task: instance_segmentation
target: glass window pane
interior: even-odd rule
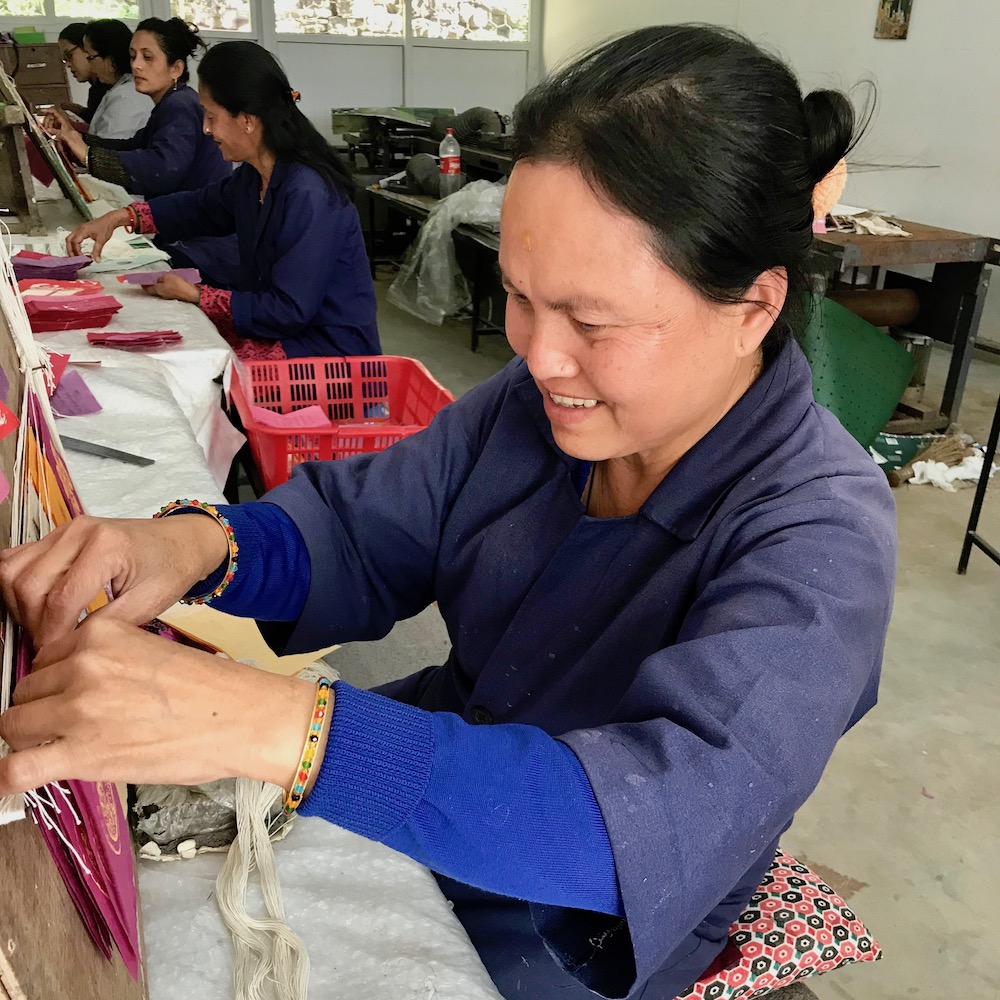
[[[412,32],[415,37],[491,41],[511,41],[524,42],[528,41],[530,0],[430,0],[412,0]]]
[[[44,0],[0,0],[0,16],[44,16]]]
[[[250,0],[172,0],[171,7],[172,13],[186,21],[195,24],[202,30],[251,31],[251,19]]]
[[[277,33],[302,33],[375,37],[402,37],[404,29],[404,0],[274,0]]]
[[[55,0],[55,16],[71,18],[76,21],[87,21],[98,18],[139,19],[139,5],[138,0],[72,0]]]

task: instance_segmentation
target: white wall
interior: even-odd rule
[[[735,26],[741,0],[545,0],[542,48],[544,66],[549,71],[560,62],[612,34],[652,24],[698,21]]]
[[[1000,29],[1000,3],[995,0],[923,0],[915,4],[907,41],[874,39],[875,4],[848,0],[624,0],[616,6],[604,0],[547,0],[543,42],[544,64],[550,67],[580,47],[614,31],[646,24],[695,20],[735,26],[753,40],[780,53],[795,69],[807,90],[822,86],[849,87],[860,80],[873,79],[879,91],[879,111],[864,140],[852,154],[852,160],[895,165],[896,169],[856,170],[850,174],[844,202],[880,208],[919,222],[1000,237],[1000,59],[996,58]],[[994,275],[980,335],[1000,342],[1000,275]]]

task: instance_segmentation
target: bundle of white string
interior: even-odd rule
[[[238,833],[216,882],[216,894],[221,914],[233,940],[235,952],[234,980],[236,1000],[267,1000],[270,996],[282,1000],[306,1000],[309,972],[309,960],[304,944],[286,923],[268,825],[268,814],[282,791],[269,783],[237,778],[235,798]],[[267,916],[254,916],[248,911],[247,898],[251,873],[257,871]]]

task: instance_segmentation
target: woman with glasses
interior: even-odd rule
[[[115,58],[131,69],[130,90],[150,107],[148,121],[125,135],[110,136],[93,126],[87,135],[76,132],[63,118],[55,132],[65,147],[95,177],[119,184],[131,193],[148,197],[181,191],[194,190],[227,176],[231,172],[213,141],[202,133],[202,117],[197,92],[187,85],[189,77],[187,61],[204,43],[195,30],[177,17],[165,21],[155,17],[144,20],[116,51]],[[127,33],[128,29],[118,21],[94,21],[88,26],[85,41],[87,55],[97,67],[104,67],[108,58],[96,47],[94,32],[98,25],[118,24]]]
[[[66,102],[61,105],[63,110],[71,112],[87,124],[91,122],[103,97],[111,89],[110,85],[99,81],[92,64],[87,58],[84,48],[84,40],[87,24],[83,22],[75,22],[66,26],[59,34],[58,41],[62,62],[77,82],[89,85],[87,101],[86,106],[71,102]]]
[[[130,68],[129,46],[133,34],[122,21],[111,19],[99,19],[86,24],[80,50],[71,53],[70,57],[76,64],[81,58],[89,66],[89,74],[108,88],[96,109],[90,122],[89,135],[110,140],[128,140],[147,124],[154,105],[147,95],[136,90]],[[60,111],[51,110],[46,117],[45,128],[58,135],[63,144],[74,150],[85,147],[85,140]]]
[[[204,113],[204,130],[227,161],[240,164],[226,179],[193,192],[179,192],[133,204],[81,225],[67,239],[67,250],[78,253],[84,240],[92,238],[95,259],[116,228],[123,227],[170,241],[174,258],[211,237],[232,237],[238,246],[236,277],[225,290],[202,269],[200,286],[168,272],[146,290],[149,294],[196,304],[211,318],[239,358],[257,360],[296,357],[380,354],[374,291],[354,195],[354,181],[343,161],[298,108],[288,78],[272,54],[252,41],[229,41],[214,44],[199,65],[199,94]]]

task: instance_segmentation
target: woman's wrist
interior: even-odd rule
[[[303,759],[303,752],[313,723],[317,700],[317,685],[311,681],[271,674],[255,677],[256,685],[260,689],[249,702],[250,718],[255,738],[246,742],[243,751],[253,747],[252,753],[244,756],[238,775],[272,783],[289,792],[295,784]],[[328,699],[303,798],[311,788],[324,756],[333,709],[333,686],[328,690]],[[266,732],[269,738],[257,739],[255,735]]]

